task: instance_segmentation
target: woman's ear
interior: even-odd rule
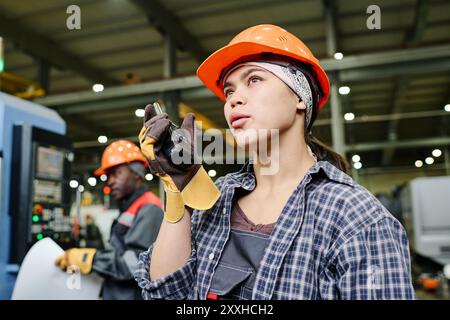
[[[299,99],[299,101],[298,101],[296,106],[297,110],[306,110],[306,106],[304,102],[303,101]]]

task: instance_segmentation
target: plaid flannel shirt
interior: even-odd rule
[[[409,249],[407,236],[403,227],[371,193],[356,183],[347,175],[326,161],[318,161],[311,167],[288,200],[277,221],[257,272],[252,298],[256,300],[263,299],[415,299],[411,280]],[[152,281],[149,277],[149,266],[153,247],[140,255],[139,268],[135,273],[135,279],[143,290],[143,299],[206,299],[214,272],[230,233],[230,216],[235,188],[253,190],[256,184],[252,163],[248,163],[238,172],[229,174],[215,181],[222,194],[211,210],[192,212],[192,253],[186,264],[173,273]]]

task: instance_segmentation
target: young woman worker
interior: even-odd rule
[[[202,63],[197,72],[198,76],[213,93],[225,102],[224,111],[225,117],[237,141],[244,141],[245,147],[258,146],[265,135],[247,135],[251,130],[276,129],[279,133],[279,145],[271,153],[279,153],[278,168],[274,174],[264,174],[265,165],[257,160],[249,162],[238,172],[229,174],[212,183],[202,166],[195,164],[182,168],[173,165],[162,150],[162,143],[166,137],[169,121],[166,114],[157,115],[151,105],[147,106],[144,124],[140,134],[141,147],[153,172],[159,175],[165,186],[167,200],[164,220],[155,244],[140,256],[140,268],[134,275],[146,299],[413,299],[414,293],[411,282],[408,240],[403,227],[377,200],[373,195],[345,174],[345,160],[314,138],[310,132],[317,115],[329,96],[329,81],[318,61],[302,41],[282,28],[272,25],[258,25],[242,31],[229,44],[215,52]],[[190,113],[183,121],[182,127],[192,134],[194,117]]]

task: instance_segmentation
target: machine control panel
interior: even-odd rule
[[[11,178],[11,188],[10,213],[13,225],[12,232],[11,262],[20,263],[28,250],[34,243],[46,237],[50,237],[58,243],[61,247],[66,248],[74,246],[75,242],[72,223],[70,215],[70,189],[69,185],[70,173],[70,161],[73,157],[71,145],[66,136],[58,135],[41,129],[16,126],[14,130],[14,159],[16,159],[13,170],[18,174]]]

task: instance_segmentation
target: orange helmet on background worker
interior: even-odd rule
[[[314,57],[308,47],[300,40],[295,36],[280,27],[266,24],[268,25],[259,25],[246,29],[233,38],[229,44],[216,51],[205,60],[200,66],[197,71],[197,75],[201,80],[216,96],[225,101],[222,79],[227,70],[228,70],[239,62],[249,60],[253,60],[258,56],[262,56],[266,54],[270,54],[296,61],[303,63],[309,66],[313,71],[316,84],[318,86],[320,96],[318,102],[318,108],[322,108],[329,96],[330,88],[328,77],[320,65],[318,59]]]
[[[118,140],[113,142],[107,147],[105,149],[102,155],[101,162],[101,166],[94,173],[97,177],[103,174],[107,174],[108,170],[111,168],[121,164],[130,164],[130,168],[134,171],[138,171],[137,173],[143,177],[145,171],[139,168],[144,168],[147,166],[147,162],[138,146],[132,142],[127,140]],[[136,162],[140,163],[145,167],[139,166],[135,166],[132,164]]]

